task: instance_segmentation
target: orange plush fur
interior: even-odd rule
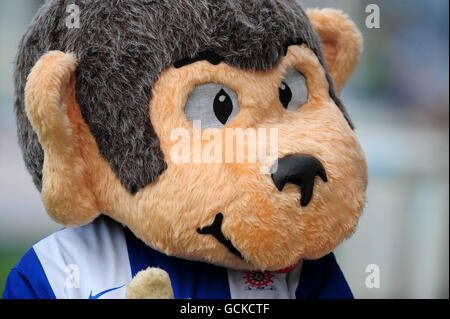
[[[336,86],[336,90],[340,92],[359,61],[359,57],[362,51],[363,45],[363,39],[360,32],[352,21],[345,15],[341,12],[334,9],[309,9],[307,13],[316,31],[320,37],[322,42],[322,47],[323,53],[329,67]]]
[[[69,226],[85,225],[101,212],[126,225],[149,246],[168,254],[239,269],[277,270],[293,265],[301,258],[313,259],[321,257],[331,251],[354,231],[365,202],[367,170],[363,152],[352,130],[330,96],[324,69],[312,51],[304,46],[290,46],[287,55],[269,72],[255,72],[236,69],[224,63],[214,66],[205,61],[195,63],[179,69],[170,68],[162,73],[153,90],[149,108],[149,114],[169,166],[154,184],[149,185],[133,196],[128,193],[101,155],[75,100],[74,71],[77,63],[72,55],[59,52],[50,52],[40,60],[31,73],[26,92],[28,116],[43,145],[45,155],[43,199],[49,214],[57,221]],[[282,193],[277,190],[270,176],[261,174],[260,167],[269,163],[179,164],[172,161],[170,154],[177,141],[170,140],[173,129],[184,128],[193,135],[195,130],[184,114],[184,108],[188,97],[196,85],[207,82],[222,83],[237,91],[241,112],[226,128],[277,128],[279,137],[279,157],[295,154],[309,154],[316,157],[324,164],[330,182],[326,183],[317,178],[312,202],[305,208],[300,206],[298,187],[288,184]],[[279,102],[278,90],[287,68],[295,67],[306,76],[310,95],[308,103],[296,111],[286,111]],[[356,64],[352,62],[359,56],[359,50],[346,50],[344,42],[336,47],[335,58],[326,57],[338,86],[342,87]],[[233,255],[213,237],[197,234],[198,227],[210,226],[218,212],[224,214],[223,233],[244,256],[245,262]],[[320,28],[321,22],[313,18],[316,28]],[[346,61],[341,57],[342,50],[346,52]],[[203,147],[213,142],[202,141]],[[217,130],[224,136],[224,128]]]
[[[73,55],[60,52],[50,52],[38,61],[29,76],[25,92],[27,114],[39,139],[45,154],[43,172],[43,181],[42,198],[48,213],[55,221],[68,226],[82,225],[91,221],[98,215],[95,205],[95,200],[88,183],[89,176],[86,171],[85,163],[81,155],[80,135],[78,131],[77,123],[72,122],[68,117],[75,101],[74,74],[77,63]]]

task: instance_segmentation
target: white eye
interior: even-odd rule
[[[293,68],[292,68],[287,71],[284,79],[279,89],[279,94],[280,100],[284,108],[291,111],[298,110],[302,106],[307,103],[308,99],[308,90],[307,83],[306,79],[302,73]]]
[[[207,83],[205,84],[198,85],[190,95],[185,108],[185,113],[188,120],[194,122],[199,120],[202,129],[221,128],[234,119],[238,114],[240,110],[237,93],[225,85],[213,83]]]

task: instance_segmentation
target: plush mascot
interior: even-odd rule
[[[345,15],[332,9],[304,11],[294,0],[106,0],[50,0],[40,9],[20,44],[15,75],[17,127],[25,162],[51,218],[66,228],[36,243],[9,275],[4,298],[351,298],[352,294],[331,251],[354,232],[365,203],[367,169],[364,154],[354,133],[352,122],[339,98],[339,93],[357,64],[362,46],[361,33]],[[258,145],[271,145],[272,156],[254,156],[256,135]],[[74,11],[78,23],[67,23]]]

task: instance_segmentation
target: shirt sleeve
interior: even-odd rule
[[[303,266],[298,289],[295,296],[299,299],[355,299],[348,284],[339,266],[333,253],[332,253],[323,258],[315,261],[305,261]]]
[[[7,279],[5,289],[3,295],[3,299],[56,299],[52,289],[46,276],[43,268],[33,248],[26,253],[17,266],[12,269]]]

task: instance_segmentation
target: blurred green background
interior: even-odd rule
[[[368,203],[356,234],[337,249],[337,257],[357,298],[448,298],[449,188],[449,88],[448,0],[370,0],[300,0],[305,7],[329,7],[340,8],[354,20],[364,34],[365,48],[360,65],[341,96],[357,126],[356,132],[367,155],[370,172],[370,185],[368,191]],[[36,0],[1,0],[0,5],[0,260],[0,295],[9,271],[35,242],[62,227],[51,222],[26,171],[17,145],[13,109],[13,88],[12,77],[13,63],[19,40],[42,1]],[[377,3],[381,11],[381,22],[379,30],[366,28],[366,6]],[[366,286],[366,266],[374,263],[380,267],[380,289],[371,289]]]

